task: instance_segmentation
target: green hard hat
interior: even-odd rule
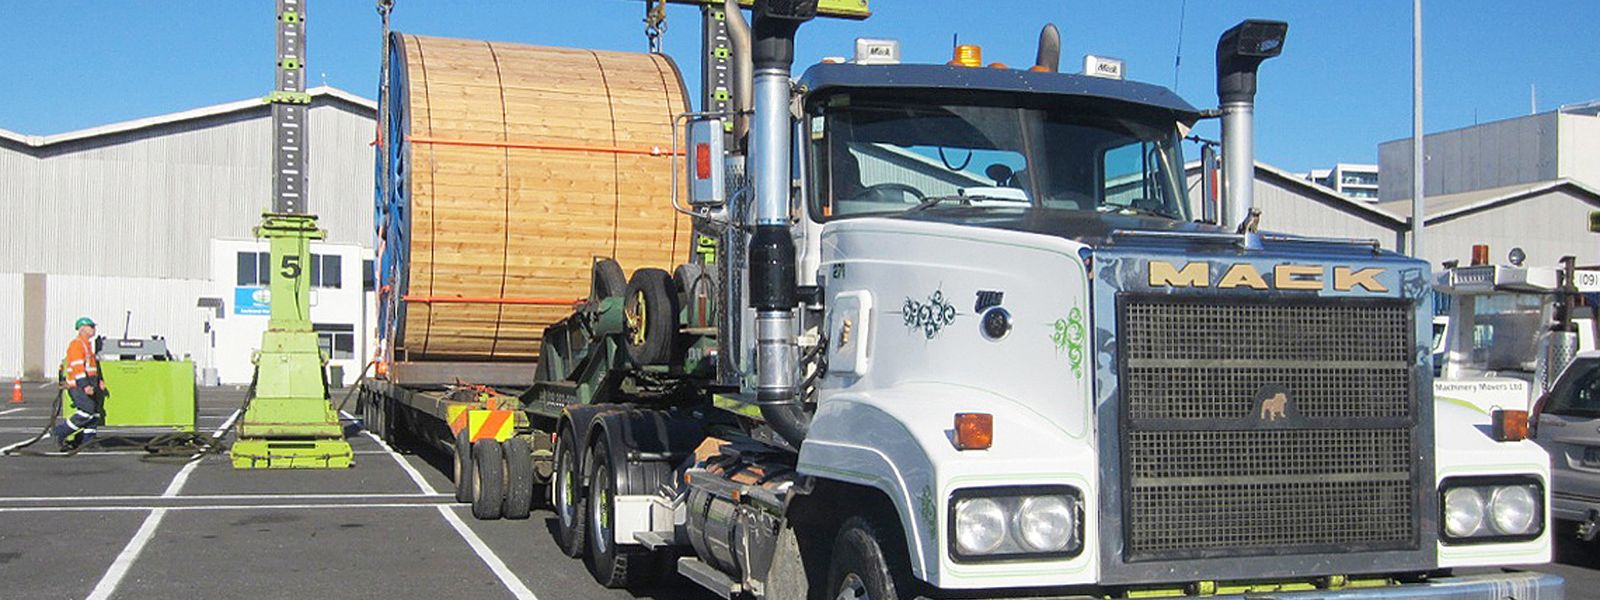
[[[76,320],[74,327],[75,329],[85,326],[95,327],[96,325],[92,319],[88,317],[81,317]]]

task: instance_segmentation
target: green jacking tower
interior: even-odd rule
[[[265,100],[272,105],[274,176],[272,207],[255,230],[256,237],[269,240],[271,261],[269,322],[256,357],[251,395],[239,425],[231,453],[234,468],[342,468],[352,466],[353,456],[337,414],[330,403],[323,367],[328,359],[321,351],[309,317],[309,244],[324,237],[308,207],[305,186],[306,145],[310,97],[305,91],[304,62],[305,40],[305,0],[277,0],[277,77],[273,92]]]

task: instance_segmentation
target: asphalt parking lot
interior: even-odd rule
[[[221,454],[194,461],[146,462],[137,446],[110,443],[72,457],[0,457],[0,598],[133,598],[202,596],[224,598],[475,598],[612,599],[643,598],[706,600],[716,597],[673,575],[648,590],[607,590],[595,584],[581,562],[562,555],[554,543],[552,513],[538,510],[526,521],[475,521],[466,506],[453,502],[446,456],[399,454],[365,433],[352,437],[357,466],[340,471],[235,471]],[[1566,577],[1568,598],[1600,598],[1600,548],[1562,539],[1555,564],[1534,567]],[[51,389],[29,384],[24,404],[0,404],[0,448],[33,437],[48,417]],[[201,392],[200,427],[207,432],[224,431],[243,397],[236,389],[208,389]],[[51,449],[48,439],[33,448]]]
[[[537,598],[548,599],[703,598],[714,597],[673,576],[652,589],[607,590],[594,583],[581,561],[562,556],[552,538],[549,512],[537,511],[526,521],[474,521],[468,507],[453,502],[445,457],[398,454],[368,435],[352,436],[357,466],[339,471],[234,471],[224,455],[211,455],[194,462],[147,462],[137,446],[108,443],[70,457],[0,457],[0,598],[134,598],[202,596],[224,598]],[[51,389],[28,385],[22,405],[0,404],[0,448],[32,437],[48,418]],[[221,429],[237,409],[243,393],[229,388],[201,391],[200,427],[210,433]],[[47,439],[31,449],[53,450]]]

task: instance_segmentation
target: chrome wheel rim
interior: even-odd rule
[[[609,506],[611,500],[608,486],[603,484],[609,477],[608,471],[602,466],[595,471],[595,500],[591,509],[592,521],[595,525],[593,533],[593,541],[596,555],[605,555],[611,537],[609,517],[610,513]]]

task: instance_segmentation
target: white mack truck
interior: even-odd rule
[[[1430,267],[1367,242],[1258,233],[1252,201],[1252,114],[1258,65],[1281,51],[1287,24],[1249,20],[1223,34],[1217,49],[1220,110],[1199,110],[1163,87],[1120,80],[1120,64],[1091,57],[1084,75],[1059,73],[1059,34],[1047,26],[1032,68],[983,67],[977,48],[960,48],[952,64],[902,64],[893,41],[859,40],[854,60],[821,63],[791,81],[794,35],[817,11],[817,0],[759,0],[750,27],[730,1],[728,28],[744,64],[735,70],[734,111],[685,116],[687,203],[703,235],[695,260],[672,273],[640,268],[627,282],[615,261],[596,262],[594,292],[582,309],[546,331],[535,385],[521,397],[518,435],[554,442],[535,457],[535,485],[548,483],[561,545],[607,586],[630,586],[663,564],[727,598],[1086,598],[1202,595],[1271,598],[1561,598],[1564,583],[1556,576],[1473,568],[1549,561],[1548,456],[1529,441],[1498,441],[1462,406],[1435,402],[1431,382]],[[1199,119],[1222,118],[1225,203],[1217,223],[1194,220],[1185,194],[1180,139]],[[492,516],[499,498],[473,498]]]

